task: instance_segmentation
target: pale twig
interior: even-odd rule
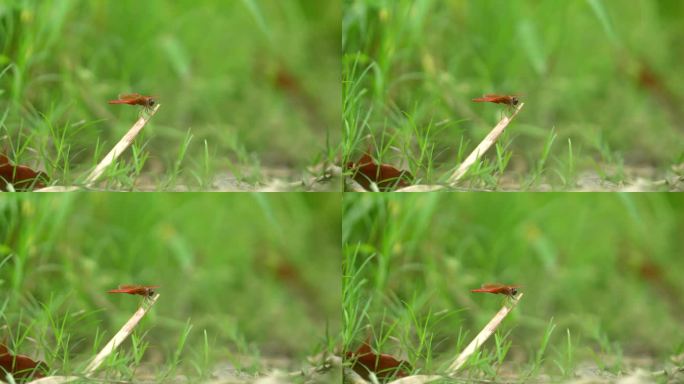
[[[79,187],[71,186],[48,186],[48,187],[37,189],[32,192],[68,192],[75,191],[79,190]]]
[[[88,187],[92,186],[102,174],[106,168],[110,166],[131,144],[136,137],[152,116],[156,113],[160,106],[158,103],[150,112],[149,114],[142,114],[136,122],[123,137],[100,162],[85,180],[85,185]]]
[[[86,369],[84,374],[88,375],[92,374],[101,364],[133,331],[139,322],[147,312],[155,303],[160,295],[156,294],[145,301],[133,315],[96,356]]]
[[[414,376],[409,376],[398,379],[391,382],[388,384],[422,384],[432,382],[437,380],[444,379],[442,376],[436,375],[412,375]]]
[[[456,171],[449,177],[448,184],[453,187],[467,172],[487,151],[498,139],[507,126],[522,108],[525,103],[520,103],[511,116],[504,116],[500,121],[460,165]]]
[[[441,190],[445,188],[444,186],[440,185],[433,185],[419,184],[415,184],[417,185],[412,185],[395,190],[395,192],[429,192]]]
[[[83,378],[78,376],[49,376],[34,380],[27,384],[63,384],[79,380],[83,380]]]
[[[519,295],[512,297],[510,305],[504,305],[490,321],[471,342],[460,354],[447,370],[448,376],[453,376],[464,364],[467,360],[496,330],[499,325],[512,309],[516,306],[523,295],[521,292]]]

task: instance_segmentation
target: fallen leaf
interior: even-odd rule
[[[347,360],[352,362],[351,367],[355,372],[368,381],[371,372],[375,373],[377,378],[382,379],[393,377],[405,377],[412,368],[408,362],[396,358],[388,354],[375,354],[372,350],[368,342],[364,342],[355,352],[347,352],[345,356]]]
[[[10,373],[19,383],[32,377],[37,378],[44,377],[43,371],[47,371],[47,366],[42,362],[33,360],[27,356],[19,355],[12,355],[6,346],[0,343],[0,370],[3,374],[6,372]]]
[[[372,157],[367,153],[365,153],[356,163],[352,162],[347,163],[346,170],[353,170],[352,178],[367,190],[371,190],[371,182],[375,183],[380,191],[389,191],[395,188],[409,186],[413,177],[408,171],[400,170],[390,165],[384,164],[378,164],[374,162]]]
[[[0,154],[0,190],[5,191],[9,191],[8,186],[10,183],[15,191],[28,191],[37,188],[41,188],[45,186],[45,182],[49,180],[47,175],[44,172],[36,171],[26,166],[18,165],[13,165],[5,155]]]

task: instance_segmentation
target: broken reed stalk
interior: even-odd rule
[[[83,378],[79,376],[46,376],[29,382],[29,384],[63,384],[68,383],[79,380],[82,380]]]
[[[456,171],[449,177],[448,184],[453,187],[467,172],[489,149],[498,139],[508,125],[522,108],[525,103],[520,103],[511,116],[504,116],[500,121],[460,165]]]
[[[144,302],[133,315],[105,346],[102,349],[88,366],[85,371],[85,375],[87,376],[93,373],[101,364],[133,331],[139,322],[155,303],[160,295],[158,293],[148,299],[143,299],[148,302]]]
[[[395,190],[395,192],[429,192],[441,190],[445,188],[444,186],[440,185],[432,185],[416,184],[418,185],[413,185]]]
[[[110,151],[95,168],[86,179],[85,184],[87,188],[93,185],[102,174],[106,168],[112,164],[131,144],[152,116],[156,113],[160,106],[158,103],[150,112],[147,116],[143,113],[133,126],[129,130],[123,137]]]
[[[414,376],[409,376],[398,379],[391,382],[388,384],[422,384],[432,382],[437,380],[444,379],[444,377],[437,375],[412,375]]]
[[[503,320],[518,303],[524,294],[522,293],[512,298],[511,305],[504,305],[490,321],[471,342],[459,355],[453,363],[449,367],[446,373],[450,376],[454,376],[458,370],[462,367],[469,357],[492,335]]]

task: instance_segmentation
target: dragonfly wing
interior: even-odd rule
[[[122,290],[128,290],[146,288],[151,288],[149,289],[159,288],[159,286],[155,286],[137,285],[120,285],[118,288]]]
[[[142,97],[142,95],[138,93],[132,93],[128,94],[122,94],[118,95],[119,100],[126,100],[137,99],[141,97]]]
[[[505,286],[501,284],[484,284],[480,287],[483,289],[497,289]]]

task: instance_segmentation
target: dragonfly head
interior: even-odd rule
[[[511,101],[512,101],[513,106],[517,106],[519,102],[519,99],[516,97],[512,97]]]
[[[511,296],[516,296],[518,292],[518,289],[516,288],[512,288],[510,292],[511,292]]]

